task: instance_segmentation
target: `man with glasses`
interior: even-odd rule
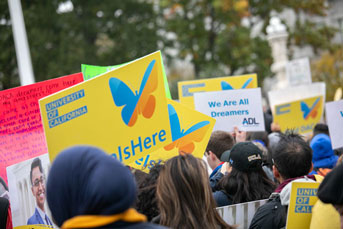
[[[36,199],[36,205],[34,214],[28,219],[27,225],[40,224],[52,226],[52,223],[45,211],[45,205],[44,207],[45,199],[45,179],[42,166],[41,161],[39,158],[35,158],[32,163],[31,166],[30,176],[31,182],[32,187],[31,188],[33,195]]]

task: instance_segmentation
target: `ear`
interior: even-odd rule
[[[275,166],[274,164],[273,167],[273,174],[276,179],[279,179],[280,177],[279,171],[278,170]]]
[[[311,167],[308,173],[312,172],[313,168],[313,162],[311,162]]]
[[[214,161],[218,158],[217,157],[212,151],[209,151],[209,155],[211,160]]]

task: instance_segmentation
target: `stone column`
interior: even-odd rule
[[[284,88],[288,86],[288,82],[286,78],[286,74],[285,67],[288,61],[287,50],[287,42],[288,34],[286,30],[286,26],[282,23],[278,17],[273,17],[270,19],[270,23],[267,28],[267,39],[272,50],[272,54],[274,61],[271,67],[271,71],[275,74],[273,82],[273,85],[270,85],[272,90]]]

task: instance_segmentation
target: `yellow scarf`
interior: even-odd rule
[[[131,208],[129,209],[123,213],[112,215],[107,216],[101,215],[92,215],[76,216],[64,222],[61,228],[63,229],[74,228],[91,228],[103,226],[113,223],[120,220],[127,222],[143,222],[147,221],[147,219],[145,215],[138,213],[135,209]]]

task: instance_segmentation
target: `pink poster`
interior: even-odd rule
[[[7,183],[6,167],[31,158],[47,153],[47,148],[41,118],[38,100],[42,98],[83,81],[82,72],[70,75],[16,88],[0,91],[0,175]]]

